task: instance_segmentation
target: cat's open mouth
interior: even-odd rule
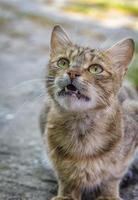
[[[57,94],[60,96],[73,96],[78,98],[79,99],[83,99],[87,101],[91,100],[90,99],[90,98],[81,93],[80,92],[73,84],[70,84],[68,85]]]

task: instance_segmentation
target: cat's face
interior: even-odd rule
[[[124,75],[126,73],[127,67],[132,58],[133,53],[134,49],[134,42],[130,39],[123,40],[107,50],[102,51],[94,49],[80,47],[72,43],[64,31],[57,25],[53,30],[52,34],[51,43],[51,56],[49,64],[49,71],[47,85],[48,91],[53,100],[57,102],[59,105],[67,110],[76,112],[77,111],[85,111],[85,110],[98,108],[110,105],[115,97],[120,86]]]

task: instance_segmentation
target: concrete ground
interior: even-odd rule
[[[45,95],[44,84],[44,76],[49,54],[49,43],[51,30],[54,24],[61,24],[66,29],[73,40],[79,43],[95,47],[103,46],[102,47],[108,46],[112,43],[124,37],[130,36],[136,39],[138,38],[138,32],[132,29],[126,27],[112,28],[86,18],[78,17],[61,12],[52,7],[46,6],[37,1],[25,0],[1,0],[0,3],[0,200],[49,200],[57,192],[57,185],[56,180],[51,169],[46,166],[46,155],[45,155],[38,125],[38,116]],[[132,171],[134,173],[132,178],[128,180],[126,184],[122,184],[121,193],[125,200],[138,200],[138,172],[136,164]]]

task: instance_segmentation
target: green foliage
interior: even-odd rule
[[[75,12],[79,12],[81,13],[88,14],[92,12],[93,11],[99,10],[100,11],[102,9],[104,11],[112,9],[118,10],[132,15],[138,16],[138,6],[137,6],[131,1],[125,1],[111,0],[113,1],[105,0],[86,0],[85,3],[81,0],[77,0],[79,1],[73,1],[69,4],[64,9]]]
[[[131,65],[128,71],[127,75],[127,79],[130,80],[138,89],[138,53],[136,53],[134,60]],[[137,50],[138,52],[138,49]]]

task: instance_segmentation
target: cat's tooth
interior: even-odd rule
[[[76,97],[76,94],[72,94],[72,96]]]
[[[66,93],[68,90],[66,86],[65,89]]]

